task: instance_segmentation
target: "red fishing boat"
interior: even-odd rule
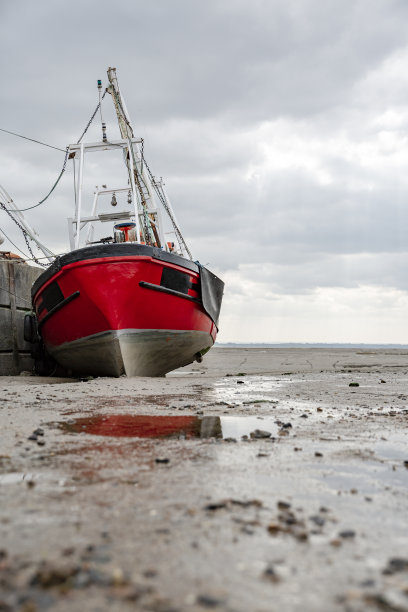
[[[142,140],[134,137],[129,115],[118,86],[115,69],[111,67],[108,71],[109,85],[106,90],[113,98],[122,139],[114,141],[108,141],[101,113],[103,142],[69,145],[69,157],[79,162],[75,199],[75,216],[68,220],[71,251],[57,257],[36,281],[32,289],[33,313],[25,318],[25,337],[33,343],[39,372],[50,368],[50,358],[65,369],[80,374],[111,376],[158,376],[202,358],[215,342],[224,283],[205,267],[194,261],[183,237],[162,181],[154,178],[144,157]],[[82,193],[84,158],[89,152],[122,150],[128,177],[128,186],[109,190],[106,185],[96,188],[90,214],[84,215],[82,211]],[[108,198],[115,208],[121,199],[127,200],[123,211],[101,212],[99,204]],[[96,238],[95,233],[103,223],[111,223],[114,229],[111,236]],[[101,85],[98,81],[101,108]]]

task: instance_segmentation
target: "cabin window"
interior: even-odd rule
[[[45,309],[49,312],[51,310],[60,302],[64,300],[64,296],[57,282],[53,282],[42,292],[41,296],[42,300],[38,307],[38,315]]]
[[[174,269],[165,267],[162,272],[161,282],[161,286],[183,293],[188,294],[189,289],[193,287],[189,275]]]

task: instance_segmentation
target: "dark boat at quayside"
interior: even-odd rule
[[[216,338],[224,284],[218,277],[193,259],[183,237],[162,181],[154,178],[144,157],[142,140],[134,137],[129,115],[118,85],[115,68],[109,68],[107,93],[112,96],[121,134],[121,140],[108,141],[101,112],[103,142],[69,145],[69,157],[79,162],[75,199],[75,216],[68,220],[71,251],[56,257],[52,264],[39,276],[32,288],[33,313],[25,318],[25,338],[33,342],[38,371],[42,369],[49,356],[65,369],[77,374],[97,376],[161,376],[172,370],[202,359],[203,355],[212,347]],[[90,213],[83,215],[82,194],[84,157],[90,153],[118,149],[122,151],[127,172],[128,184],[121,188],[111,189],[105,185],[96,188]],[[100,212],[100,201],[108,197],[115,208],[120,198],[126,201],[125,211]],[[96,228],[107,223],[113,224],[113,236],[95,238]],[[164,216],[167,220],[169,231],[165,227]],[[101,98],[101,84],[99,80],[98,85]]]

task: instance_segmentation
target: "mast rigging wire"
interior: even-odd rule
[[[7,130],[0,128],[0,131],[22,138],[47,147],[57,150],[61,151],[65,151],[65,149],[62,149],[58,147],[33,139],[17,133]]]
[[[0,231],[5,237],[20,253],[24,255],[25,258],[27,258],[27,255],[12,241],[4,231],[4,230],[0,228]]]
[[[11,213],[6,207],[3,202],[0,201],[0,207],[4,209],[7,213],[11,219],[12,219],[22,232],[25,241],[29,252],[35,262],[39,265],[43,267],[48,267],[40,261],[38,261],[32,250],[31,246],[29,242],[29,238],[32,239],[27,230]],[[22,254],[26,257],[25,253],[19,249]],[[13,242],[12,244],[17,248],[18,248]]]
[[[65,152],[65,155],[63,164],[62,169],[56,181],[46,196],[40,201],[35,205],[21,209],[6,209],[2,206],[7,212],[24,212],[36,208],[41,205],[47,200],[54,190],[58,184],[62,176],[65,171],[68,157],[68,147],[65,149],[61,149],[26,137],[0,128],[0,130],[43,145]],[[80,137],[76,143],[79,144],[88,130],[99,109],[101,105],[100,101],[97,106]],[[101,100],[103,100],[106,94],[106,88],[102,96]]]

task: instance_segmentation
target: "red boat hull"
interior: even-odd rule
[[[206,311],[201,279],[202,269],[192,262],[151,247],[128,245],[106,245],[75,251],[63,257],[38,279],[33,289],[33,301],[41,337],[48,352],[60,365],[74,372],[96,375],[119,376],[124,373],[129,376],[158,376],[199,359],[214,343],[217,332],[216,317],[209,306]]]

